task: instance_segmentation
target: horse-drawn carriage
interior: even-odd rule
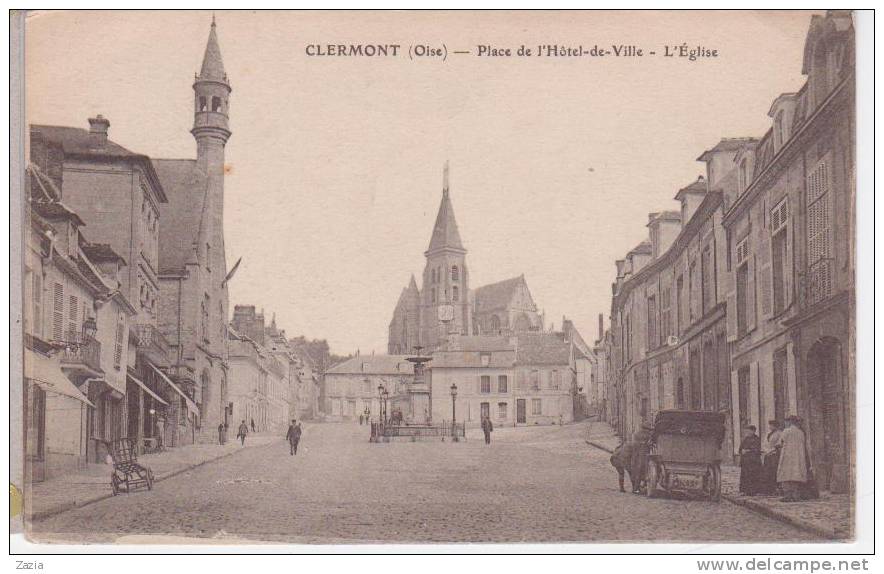
[[[676,410],[663,410],[656,415],[650,442],[651,447],[647,473],[647,495],[652,498],[664,491],[670,494],[676,492],[683,494],[705,496],[714,501],[720,501],[721,488],[720,451],[725,432],[725,414],[717,412]]]

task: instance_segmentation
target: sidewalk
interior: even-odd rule
[[[740,495],[738,489],[740,468],[733,465],[722,465],[722,498],[766,516],[820,536],[834,540],[847,540],[853,538],[852,519],[852,503],[848,494],[834,494],[823,492],[818,500],[789,503],[781,502],[777,496],[755,496],[751,497]],[[611,453],[621,442],[609,424],[602,422],[594,422],[589,426],[586,443]]]
[[[113,496],[111,490],[110,481],[111,467],[103,464],[89,464],[84,470],[33,484],[25,494],[26,514],[29,520],[39,520],[78,507],[90,504]],[[258,433],[247,438],[245,448],[237,441],[230,441],[224,445],[212,444],[198,444],[169,449],[161,453],[140,455],[139,462],[152,469],[156,483],[212,461],[229,456],[243,449],[266,445],[272,442],[282,440],[279,435]],[[133,496],[140,494],[140,492],[132,492]]]

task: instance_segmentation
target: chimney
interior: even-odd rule
[[[110,122],[99,113],[96,117],[88,119],[90,126],[90,140],[92,144],[97,147],[106,145]]]
[[[598,316],[598,338],[600,342],[603,338],[604,334],[604,326],[603,315],[601,312]]]

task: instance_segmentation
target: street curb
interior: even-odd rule
[[[61,504],[54,508],[26,515],[25,518],[30,521],[40,521],[65,512],[92,504],[106,499],[115,497],[112,492],[103,494],[77,501]],[[208,463],[213,462],[226,458],[243,451],[245,449],[239,449],[221,454],[216,457],[208,459],[202,461],[155,477],[154,484],[184,473],[204,465]],[[256,447],[259,448],[272,444],[272,442]]]
[[[812,534],[837,541],[846,539],[838,536],[835,531],[820,527],[812,523],[784,515],[757,502],[722,493],[721,498],[731,503],[748,509],[764,516],[770,518]],[[609,453],[614,452],[607,447],[586,439],[585,442],[589,445]]]

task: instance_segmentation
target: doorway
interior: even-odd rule
[[[517,399],[516,404],[516,424],[524,424],[527,422],[526,413],[526,399]]]
[[[817,481],[821,489],[842,491],[842,488],[833,488],[833,481],[847,479],[847,457],[845,422],[843,396],[844,391],[841,378],[840,343],[835,339],[825,338],[813,344],[807,356],[807,379],[809,404],[808,413],[808,437],[811,449],[811,461],[816,471]]]

